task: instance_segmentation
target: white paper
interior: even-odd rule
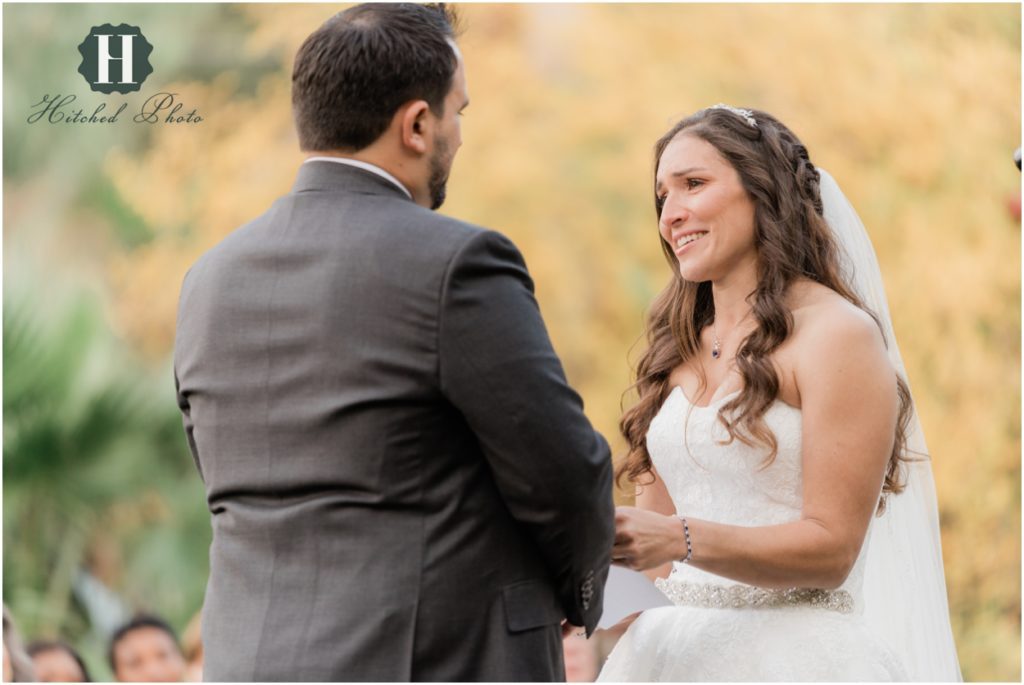
[[[610,628],[631,614],[649,609],[673,604],[643,573],[612,565],[607,579],[604,592],[604,610],[598,626],[599,629]]]

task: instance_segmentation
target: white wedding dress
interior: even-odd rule
[[[618,642],[600,674],[600,681],[904,681],[909,677],[896,654],[864,621],[863,583],[868,539],[846,581],[837,590],[768,590],[739,584],[677,561],[669,578],[656,584],[676,605],[644,611]],[[741,526],[768,526],[798,520],[801,514],[801,411],[776,399],[763,418],[778,440],[778,457],[764,468],[765,450],[734,441],[722,444],[728,433],[716,418],[719,407],[736,393],[720,398],[707,407],[691,405],[681,388],[673,388],[651,425],[646,439],[651,459],[678,510],[694,518]]]

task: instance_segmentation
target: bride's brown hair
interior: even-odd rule
[[[765,465],[775,460],[778,442],[762,417],[778,396],[780,382],[769,357],[792,333],[793,318],[783,299],[789,287],[797,279],[806,278],[830,288],[877,320],[840,276],[839,248],[825,220],[819,186],[820,175],[811,162],[805,145],[783,124],[765,112],[750,109],[757,125],[752,127],[740,114],[724,109],[705,109],[679,122],[655,144],[655,178],[664,148],[682,132],[711,144],[738,172],[742,185],[754,204],[755,239],[758,253],[758,285],[749,298],[756,327],[740,344],[735,358],[742,380],[742,391],[720,407],[717,416],[732,438],[752,446],[760,444],[769,450]],[[660,242],[673,277],[655,300],[648,315],[645,334],[648,344],[637,365],[634,388],[640,398],[621,418],[620,429],[628,444],[628,454],[616,471],[617,483],[625,476],[636,484],[653,470],[645,439],[651,422],[668,395],[670,371],[698,354],[702,329],[713,322],[715,315],[710,282],[689,282],[681,277],[673,248],[662,237]],[[909,388],[897,374],[899,411],[893,446],[885,474],[883,493],[899,493],[903,488],[900,470],[912,408]],[[655,209],[660,221],[661,205],[655,190]],[[706,378],[701,377],[701,393],[706,387]]]

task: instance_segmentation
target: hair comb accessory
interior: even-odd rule
[[[710,110],[719,109],[728,111],[742,118],[749,125],[754,128],[758,128],[756,120],[751,110],[737,108],[723,103],[719,103],[708,108]]]

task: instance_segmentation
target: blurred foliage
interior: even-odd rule
[[[506,232],[525,252],[556,347],[595,424],[622,451],[616,423],[645,309],[670,276],[658,246],[651,197],[652,143],[680,117],[717,101],[768,110],[786,122],[808,145],[813,161],[832,173],[861,214],[879,254],[896,328],[934,460],[953,620],[965,679],[1020,680],[1020,223],[1020,179],[1011,154],[1021,143],[1020,6],[1011,5],[464,5],[462,39],[471,99],[444,212]],[[114,10],[100,6],[6,6],[4,10],[5,266],[30,254],[40,271],[23,275],[29,287],[45,288],[49,271],[100,284],[103,308],[91,314],[153,368],[166,369],[180,280],[193,259],[289,190],[300,159],[289,109],[290,59],[303,39],[338,8],[329,5],[117,6],[117,17],[142,26],[160,59],[152,87],[172,91],[207,118],[200,126],[41,131],[22,123],[40,85],[83,95],[74,48],[91,25]],[[45,469],[15,468],[5,434],[5,596],[22,622],[70,629],[71,619],[44,613],[57,604],[61,555],[75,557],[73,528],[58,528],[65,505],[79,529],[102,520],[103,542],[86,542],[82,555],[104,544],[118,560],[108,582],[124,595],[159,576],[146,597],[166,613],[175,614],[171,585],[190,598],[202,592],[204,573],[174,576],[165,556],[205,557],[206,539],[196,533],[188,550],[150,532],[187,530],[205,515],[182,439],[162,423],[174,409],[170,381],[161,370],[162,386],[139,369],[135,380],[163,408],[149,415],[130,401],[124,436],[100,430],[86,441],[84,416],[110,414],[130,396],[115,372],[94,394],[59,392],[50,430],[67,445],[81,438],[104,457],[54,456]],[[22,381],[5,377],[5,433],[23,393],[30,406],[36,383],[75,388],[85,367],[66,361],[60,379],[41,374]],[[46,304],[47,315],[68,320],[52,334],[106,338],[95,324],[77,323],[79,307]],[[123,489],[109,501],[87,485],[93,468],[110,460]],[[33,519],[20,507],[32,472],[62,495],[34,499]],[[109,505],[138,526],[132,534],[102,518]],[[121,372],[126,354],[111,338],[103,344]],[[147,519],[142,501],[161,502],[167,519]],[[37,519],[34,546],[12,532]],[[47,62],[21,58],[23,49],[46,34],[36,53]],[[16,601],[27,586],[42,588],[39,599]],[[130,462],[126,444],[152,439]],[[12,326],[32,306],[12,304]],[[172,502],[171,492],[180,487],[190,494]],[[59,43],[74,53],[69,60],[53,47]]]
[[[4,598],[27,636],[69,635],[84,649],[94,675],[106,672],[99,655],[105,650],[107,636],[98,630],[71,588],[83,567],[107,587],[117,588],[129,607],[159,612],[179,624],[188,620],[202,601],[203,584],[193,581],[208,573],[204,551],[210,537],[201,484],[195,478],[190,461],[182,458],[180,420],[175,410],[168,371],[155,374],[131,362],[131,355],[107,330],[95,294],[56,294],[40,309],[36,292],[6,283],[3,303],[4,413]],[[128,617],[119,613],[113,622]]]
[[[207,551],[211,534],[202,488],[182,439],[168,360],[143,359],[112,323],[106,264],[116,255],[150,241],[154,235],[102,172],[105,157],[114,147],[138,155],[151,144],[147,127],[28,126],[25,119],[44,94],[75,93],[81,106],[100,101],[76,71],[80,58],[76,47],[92,26],[107,22],[139,24],[158,47],[151,57],[158,76],[204,80],[232,65],[242,90],[249,89],[269,68],[280,69],[281,59],[270,54],[239,69],[233,48],[251,28],[244,15],[231,6],[180,5],[169,22],[166,8],[138,5],[4,5],[4,118],[3,479],[3,598],[28,638],[65,636],[82,651],[94,678],[110,678],[105,656],[109,628],[135,610],[156,611],[181,629],[201,606],[208,566]],[[121,598],[112,606],[76,590],[84,572]],[[100,616],[88,602],[100,602]]]

